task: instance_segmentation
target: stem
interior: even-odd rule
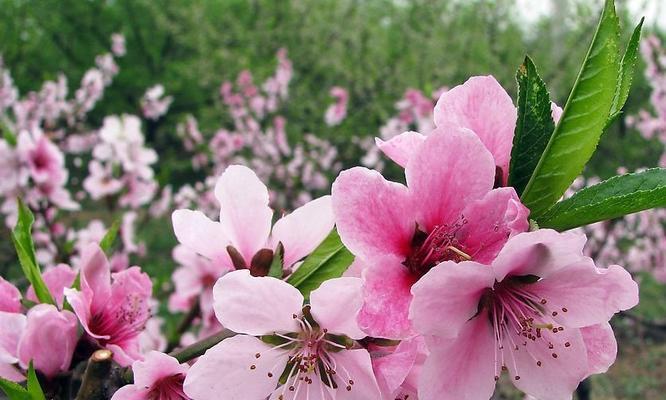
[[[107,381],[112,364],[113,354],[110,350],[102,349],[94,352],[88,362],[83,378],[80,389],[75,400],[105,400],[107,397]]]
[[[218,333],[207,338],[203,339],[177,351],[170,353],[169,355],[177,359],[181,363],[183,363],[198,357],[202,355],[210,348],[227,338],[233,337],[236,333],[226,329],[224,329]]]

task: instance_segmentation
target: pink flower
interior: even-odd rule
[[[520,202],[513,188],[493,188],[495,177],[495,164],[491,154],[474,134],[467,129],[449,126],[445,129],[440,127],[414,146],[405,168],[407,186],[387,181],[378,172],[358,167],[342,172],[333,184],[332,196],[337,225],[342,241],[367,267],[364,273],[364,290],[365,304],[359,317],[361,326],[369,335],[399,339],[413,335],[408,317],[411,286],[437,264],[446,260],[458,261],[471,260],[489,265],[510,236],[528,229],[527,210]]]
[[[122,33],[114,33],[111,35],[112,45],[112,53],[117,57],[123,57],[126,53],[126,47],[125,38]]]
[[[151,279],[136,266],[111,275],[109,263],[104,253],[97,244],[90,244],[81,256],[81,290],[65,289],[65,295],[90,339],[114,353],[114,360],[123,366],[130,365],[132,361],[142,358],[139,351],[139,335],[143,330],[146,322],[150,316],[150,304],[152,285]]]
[[[134,383],[121,388],[112,396],[111,400],[172,400],[189,399],[183,391],[183,382],[188,369],[188,364],[181,364],[174,358],[163,353],[155,351],[151,351],[145,357],[144,361],[135,361],[132,365],[132,369],[134,377]]]
[[[332,126],[339,125],[343,121],[347,114],[347,104],[349,99],[349,95],[346,89],[337,86],[330,89],[330,95],[335,98],[335,103],[328,107],[325,113],[325,122],[328,126]]]
[[[77,273],[65,264],[59,264],[43,273],[42,277],[49,291],[54,298],[58,307],[62,308],[64,296],[64,289],[71,287],[76,277]],[[34,288],[30,286],[26,294],[27,299],[34,302],[39,302],[34,292]]]
[[[267,188],[250,168],[238,165],[233,165],[228,167],[218,180],[215,189],[215,196],[221,205],[220,222],[212,221],[200,211],[176,210],[172,216],[175,235],[180,243],[197,253],[228,269],[250,269],[254,275],[266,275],[278,243],[284,246],[283,267],[288,268],[314,250],[330,232],[335,224],[330,204],[330,196],[323,196],[308,203],[289,214],[279,219],[271,229],[273,211],[269,206],[269,196]]]
[[[22,314],[9,312],[0,311],[0,377],[17,382],[24,380],[24,376],[15,365],[19,362],[18,355],[18,350],[19,342],[25,330],[26,324],[26,316]]]
[[[271,277],[252,277],[247,270],[229,273],[220,279],[214,289],[214,306],[216,314],[222,324],[232,330],[243,334],[225,340],[208,350],[191,368],[185,381],[185,392],[194,399],[222,398],[232,400],[292,399],[380,399],[380,392],[373,373],[369,355],[366,350],[355,346],[353,341],[366,336],[357,326],[355,316],[361,304],[360,290],[361,282],[358,278],[339,278],[326,281],[316,290],[311,293],[310,305],[303,307],[303,297],[299,291],[285,282]],[[271,335],[272,341],[259,339],[263,335]],[[283,374],[287,378],[283,385],[279,381]]]
[[[18,289],[12,284],[4,279],[5,278],[0,277],[0,312],[18,313],[21,309],[21,295]]]
[[[76,316],[68,311],[59,311],[55,306],[48,304],[39,304],[28,310],[25,329],[18,345],[18,358],[22,367],[26,370],[31,360],[34,367],[48,378],[52,378],[61,372],[68,371],[78,339],[78,325]]]
[[[418,399],[417,394],[417,385],[421,370],[428,353],[423,337],[418,336],[409,339],[400,341],[400,343],[392,348],[384,346],[373,346],[369,347],[372,360],[373,369],[382,392],[384,399],[399,400]]]
[[[491,397],[502,370],[508,370],[515,386],[526,393],[543,400],[570,398],[578,383],[590,374],[605,372],[615,359],[615,340],[607,323],[616,312],[630,308],[638,304],[638,286],[622,267],[597,268],[592,260],[582,255],[586,236],[573,233],[558,233],[549,229],[515,235],[511,238],[490,266],[471,261],[457,263],[445,262],[434,268],[411,289],[415,297],[409,310],[415,329],[425,336],[430,354],[422,370],[419,395],[422,400],[471,399],[486,399]]]

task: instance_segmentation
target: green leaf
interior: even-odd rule
[[[666,169],[655,168],[636,173],[617,176],[587,188],[582,189],[571,197],[556,204],[537,221],[542,228],[551,228],[561,231],[600,221],[619,217],[636,212],[657,207],[666,207]]]
[[[614,99],[610,114],[610,119],[611,123],[615,118],[613,117],[619,114],[628,97],[631,86],[638,57],[638,49],[644,17],[636,27],[633,32],[621,61],[620,68],[620,74],[618,80]]]
[[[14,382],[7,380],[3,378],[0,378],[0,388],[7,396],[9,400],[31,400],[31,397],[27,390],[22,386]]]
[[[120,225],[119,220],[115,220],[107,231],[104,236],[100,242],[100,248],[105,252],[109,251],[113,245],[117,237],[119,231]]]
[[[526,56],[524,62],[519,68],[516,75],[518,86],[518,117],[514,135],[509,174],[509,186],[513,186],[518,194],[522,193],[541,157],[555,128],[552,116],[550,97],[545,84],[539,76],[532,60]]]
[[[46,400],[44,393],[37,378],[34,367],[32,361],[30,361],[27,377],[27,390],[32,400]]]
[[[31,234],[34,217],[29,208],[18,198],[18,221],[11,235],[22,269],[26,277],[33,287],[36,295],[41,303],[52,304],[56,304],[42,278],[40,270],[36,260],[34,244]]]
[[[344,247],[336,230],[334,229],[324,241],[306,258],[302,264],[287,280],[287,282],[298,288],[307,299],[311,291],[319,287],[322,282],[329,279],[340,277],[353,261],[355,257]]]
[[[283,274],[284,245],[280,242],[279,242],[275,250],[271,264],[269,269],[268,276],[274,277],[280,279],[282,278]]]
[[[538,218],[560,198],[573,181],[581,172],[595,150],[608,118],[612,106],[619,74],[619,60],[618,47],[619,25],[614,6],[613,0],[607,0],[596,32],[589,50],[569,97],[560,120],[543,153],[521,197],[522,201],[531,211],[531,218]]]
[[[16,147],[17,143],[17,139],[15,135],[3,124],[0,124],[0,129],[2,129],[2,136],[5,141],[12,147]]]

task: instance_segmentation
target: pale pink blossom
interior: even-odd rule
[[[42,273],[43,280],[50,293],[53,297],[58,307],[62,308],[64,297],[64,289],[71,287],[78,273],[65,264],[59,264]],[[39,301],[36,296],[32,285],[27,289],[26,298],[31,301],[38,303]]]
[[[586,236],[543,229],[517,235],[509,240],[490,266],[471,261],[457,263],[446,261],[429,271],[412,289],[414,299],[409,310],[415,330],[425,336],[430,354],[423,367],[418,393],[422,400],[473,399],[489,399],[503,370],[507,370],[513,384],[522,391],[543,400],[570,398],[578,383],[590,374],[605,372],[615,359],[616,344],[608,322],[615,313],[631,308],[638,303],[638,286],[622,267],[597,268],[591,260],[582,254]]]
[[[334,223],[333,215],[330,204],[330,196],[323,196],[280,218],[271,229],[273,211],[269,206],[269,195],[266,186],[261,182],[253,171],[246,167],[234,165],[227,168],[218,180],[215,189],[215,196],[221,205],[219,222],[211,220],[200,211],[176,210],[172,216],[174,231],[179,242],[195,252],[228,269],[249,269],[256,275],[266,275],[278,244],[282,244],[284,248],[283,267],[288,268],[314,250],[332,230]]]
[[[188,364],[181,364],[174,358],[168,355],[155,351],[147,353],[143,361],[135,361],[132,365],[134,384],[123,386],[112,396],[111,400],[189,400],[183,391],[183,384],[188,368]]]
[[[114,33],[111,35],[112,45],[111,49],[113,54],[117,57],[123,57],[126,53],[126,47],[125,38],[122,33]]]
[[[19,362],[18,353],[19,342],[25,330],[26,324],[26,316],[19,313],[0,311],[0,377],[11,381],[18,382],[24,380],[24,376],[16,366]]]
[[[363,400],[380,398],[380,391],[373,372],[370,357],[366,350],[351,343],[366,336],[356,325],[355,315],[361,305],[360,280],[355,278],[339,278],[326,281],[311,293],[309,305],[303,306],[304,298],[297,289],[283,281],[269,277],[252,277],[248,271],[236,271],[226,275],[219,280],[214,289],[214,301],[215,313],[222,324],[232,330],[241,334],[225,340],[208,350],[191,368],[185,380],[185,392],[195,400],[217,397],[231,400],[296,399],[348,399]],[[261,335],[271,335],[281,344],[270,344],[260,339]],[[286,378],[283,384],[278,381],[284,373]]]
[[[349,98],[347,90],[341,87],[336,86],[330,89],[330,95],[335,99],[335,103],[328,107],[325,113],[324,119],[326,124],[329,126],[335,126],[340,124],[344,120],[347,115],[347,105]]]
[[[165,92],[164,85],[158,84],[153,86],[147,90],[141,100],[141,105],[143,116],[148,119],[155,120],[166,114],[173,100],[173,96],[168,96],[164,97]]]
[[[111,275],[110,265],[103,251],[95,244],[90,244],[82,254],[80,272],[81,290],[65,289],[66,298],[75,312],[89,339],[97,344],[114,352],[114,360],[124,367],[141,358],[139,347],[139,335],[143,330],[146,322],[150,316],[150,304],[152,285],[151,279],[136,266]]]
[[[27,314],[25,329],[18,344],[18,351],[17,355],[22,368],[27,369],[31,360],[35,368],[49,378],[53,378],[57,373],[68,371],[78,339],[78,325],[76,316],[70,311],[59,311],[55,306],[48,304],[38,304],[29,310]]]
[[[162,327],[164,323],[163,318],[157,317],[152,317],[146,321],[146,322],[144,331],[139,335],[140,349],[141,353],[144,355],[152,351],[156,351],[161,352],[166,350],[168,344],[166,338],[162,333]]]
[[[362,328],[371,335],[399,339],[413,335],[408,317],[408,309],[412,298],[410,287],[436,265],[445,260],[459,261],[470,260],[486,264],[490,264],[509,237],[528,229],[527,210],[520,202],[513,188],[493,189],[496,168],[492,155],[474,133],[462,127],[438,127],[414,147],[405,167],[406,185],[386,181],[378,172],[359,167],[341,172],[332,187],[333,208],[340,237],[347,248],[367,265],[364,275],[364,306],[359,317]],[[470,165],[474,165],[474,173],[467,173]]]
[[[0,312],[18,313],[21,309],[21,294],[19,290],[11,283],[7,281],[0,276]]]
[[[424,338],[419,335],[409,339],[403,340],[396,346],[388,346],[370,345],[369,349],[372,359],[372,363],[384,400],[399,400],[418,399],[418,381],[422,367],[428,354]]]
[[[117,179],[112,176],[112,170],[111,166],[105,166],[101,163],[93,159],[88,166],[89,170],[89,175],[85,179],[83,183],[83,187],[90,195],[92,199],[97,200],[110,195],[117,193],[123,189],[123,184],[121,180]]]

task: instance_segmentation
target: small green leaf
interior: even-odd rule
[[[542,228],[551,228],[562,231],[600,221],[619,217],[636,212],[652,208],[666,207],[666,169],[656,168],[635,173],[617,176],[587,188],[582,189],[571,197],[556,204],[537,221]]]
[[[7,396],[9,400],[32,400],[30,395],[26,389],[22,386],[14,382],[7,380],[3,378],[0,378],[0,388]]]
[[[32,400],[46,400],[44,393],[37,378],[34,367],[32,361],[30,361],[27,377],[27,390]]]
[[[526,186],[546,147],[555,127],[552,116],[550,97],[545,84],[540,77],[532,60],[526,56],[524,62],[519,68],[516,75],[518,86],[518,117],[513,142],[509,173],[509,185],[515,188],[516,192],[520,195]]]
[[[619,114],[628,97],[631,86],[638,57],[638,49],[644,17],[635,28],[629,41],[620,65],[620,73],[610,114],[610,121],[614,120],[614,116]]]
[[[15,135],[3,124],[1,126],[0,124],[0,129],[2,129],[2,136],[7,143],[12,147],[15,147],[17,144],[17,139]]]
[[[342,243],[335,228],[324,241],[306,258],[302,264],[287,280],[287,282],[298,288],[307,299],[311,291],[319,287],[322,282],[329,279],[340,277],[353,261],[354,257],[346,248]]]
[[[11,235],[22,269],[26,277],[33,287],[36,295],[41,303],[56,304],[42,278],[40,270],[36,260],[34,244],[31,233],[34,220],[34,216],[28,207],[18,198],[18,221]]]
[[[284,245],[280,242],[279,242],[274,252],[273,259],[269,269],[268,276],[274,277],[280,279],[282,278],[283,274]]]
[[[100,242],[100,248],[105,252],[109,251],[113,245],[117,237],[119,231],[120,225],[119,220],[115,220],[107,231],[104,236]]]
[[[531,217],[537,219],[561,197],[574,179],[579,175],[594,152],[609,116],[615,93],[619,75],[619,56],[618,51],[619,23],[616,14],[613,0],[607,0],[596,32],[589,50],[569,97],[560,120],[543,153],[521,197],[522,201],[531,211]]]

